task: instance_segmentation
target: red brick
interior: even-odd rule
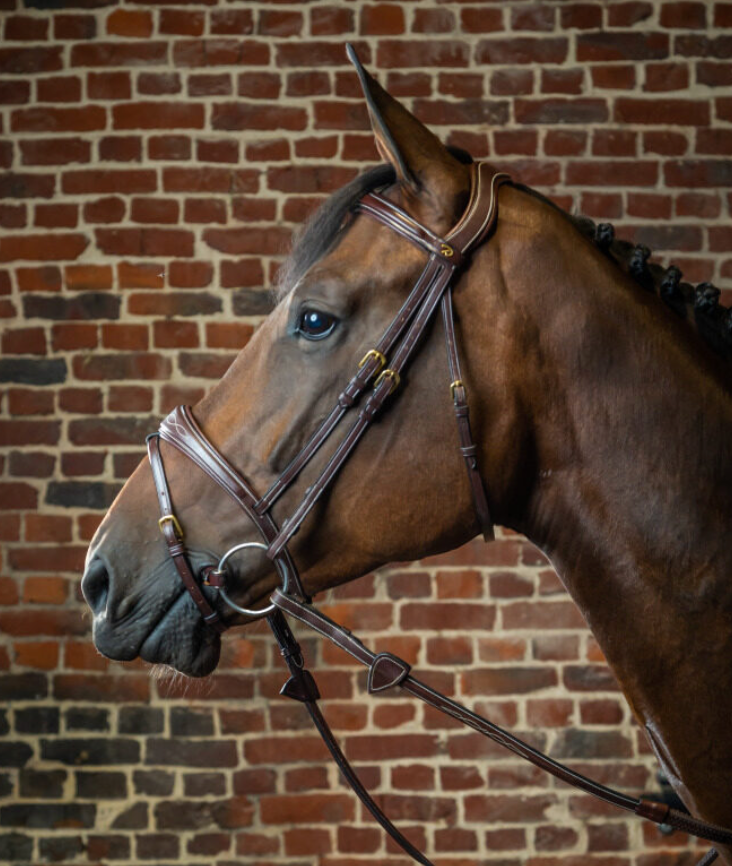
[[[89,238],[85,235],[66,232],[53,234],[16,236],[0,238],[0,261],[11,261],[17,259],[40,260],[66,260],[78,258],[89,244]]]
[[[47,47],[36,47],[21,48],[14,46],[7,48],[0,49],[0,74],[7,74],[34,75],[40,72],[48,72],[60,70],[63,66],[61,46]]]
[[[115,129],[159,129],[204,128],[204,107],[200,105],[180,103],[166,103],[157,101],[153,103],[139,102],[114,106],[112,109],[113,125]]]
[[[227,73],[220,74],[209,74],[191,75],[188,79],[188,93],[190,97],[217,95],[232,95],[232,81],[231,76]]]
[[[265,42],[250,40],[224,39],[215,39],[179,40],[173,44],[173,61],[176,66],[191,67],[227,65],[267,65],[270,60],[270,52],[269,45]]]
[[[209,262],[185,261],[172,261],[168,268],[168,278],[170,286],[176,288],[203,288],[209,285],[213,278],[213,265]]]
[[[573,712],[573,702],[568,699],[556,699],[532,700],[527,701],[527,723],[533,727],[566,727],[571,723]]]
[[[679,156],[685,154],[688,149],[688,141],[684,134],[665,131],[661,132],[643,132],[643,149],[645,153],[653,153],[672,156]]]
[[[250,287],[261,286],[265,280],[261,260],[253,259],[224,260],[221,262],[220,277],[221,286],[225,288]]]
[[[383,68],[396,68],[433,66],[438,68],[445,67],[467,67],[469,63],[469,46],[462,41],[436,40],[402,41],[393,40],[381,40],[377,52],[377,64]]]
[[[360,11],[359,22],[359,32],[363,35],[397,35],[405,32],[404,10],[398,4],[381,3],[363,6]]]
[[[59,393],[59,407],[66,412],[85,414],[98,414],[102,408],[102,395],[100,390],[95,388],[64,388]],[[93,332],[94,340],[90,347],[96,346],[96,326],[72,325],[54,326],[54,333],[57,328],[88,328]],[[54,346],[56,340],[54,335]]]
[[[567,181],[568,185],[604,186],[608,185],[615,186],[655,186],[658,176],[658,163],[651,161],[596,161],[588,162],[578,161],[567,166]]]
[[[154,136],[149,139],[148,146],[148,155],[150,159],[157,160],[186,160],[190,158],[191,152],[191,142],[189,138],[182,136]]]
[[[51,415],[54,410],[54,400],[52,392],[26,389],[17,389],[13,388],[8,391],[8,407],[11,415]]]
[[[705,4],[701,2],[665,2],[661,8],[660,17],[661,27],[683,29],[702,29],[706,27],[706,11]]]
[[[51,228],[57,228],[61,227],[70,228],[76,227],[78,223],[78,206],[75,204],[62,204],[46,205],[38,204],[35,209],[34,225]]]
[[[2,334],[1,339],[2,350],[3,354],[29,354],[46,355],[46,339],[44,329],[39,327],[6,329]]]
[[[91,158],[91,147],[90,142],[80,139],[71,138],[57,139],[38,139],[20,142],[20,149],[23,165],[61,165],[76,162],[87,163]],[[15,175],[19,182],[24,175]]]
[[[106,169],[89,169],[82,171],[70,171],[64,172],[62,180],[62,189],[66,194],[117,193],[128,194],[146,192],[154,192],[157,184],[155,172],[149,169],[110,170]]]
[[[175,94],[181,92],[182,86],[180,76],[176,73],[147,73],[141,72],[137,78],[137,90],[138,94],[152,95]]]
[[[555,9],[548,6],[530,6],[511,9],[511,30],[539,31],[550,32],[555,29]],[[477,18],[481,15],[482,9],[470,10]],[[494,13],[501,10],[492,10]]]
[[[179,205],[177,201],[172,199],[138,198],[132,199],[130,217],[133,222],[167,224],[174,224],[178,222],[179,212]]]
[[[63,476],[68,477],[91,476],[101,475],[104,471],[104,467],[106,456],[106,452],[73,450],[74,451],[61,454],[61,468]]]
[[[599,29],[602,25],[602,9],[599,5],[587,3],[576,3],[562,6],[560,13],[560,23],[562,28],[567,29],[573,28],[580,29]]]
[[[106,348],[128,350],[146,350],[149,346],[148,328],[144,325],[120,324],[105,324],[101,325],[102,345]]]
[[[327,73],[317,72],[295,72],[287,75],[287,96],[303,96],[327,94],[331,92],[330,80]]]
[[[131,98],[131,78],[129,72],[103,72],[99,73],[88,73],[87,78],[87,91],[90,99],[109,100],[125,100]]]
[[[258,24],[257,31],[258,35],[274,37],[283,37],[299,35],[302,29],[303,23],[303,15],[299,12],[291,11],[269,10],[264,9],[259,12]]]
[[[60,577],[27,577],[24,582],[23,595],[23,602],[33,604],[62,604],[66,601],[68,593],[68,581]],[[67,518],[68,522],[70,530],[70,519]],[[39,540],[54,540],[43,538]],[[67,538],[62,540],[71,540]]]
[[[198,328],[196,324],[192,322],[161,321],[153,323],[153,336],[155,348],[194,348],[199,345]]]
[[[85,132],[104,129],[106,125],[106,114],[103,108],[92,106],[87,106],[79,108],[61,108],[51,107],[20,109],[14,110],[11,115],[11,130],[18,132],[66,132],[81,131]]]
[[[124,217],[126,209],[126,205],[124,200],[118,197],[111,196],[86,202],[83,209],[84,218],[86,222],[108,224],[122,221]]]
[[[144,40],[129,43],[119,42],[107,42],[95,40],[92,44],[76,44],[71,47],[71,66],[92,67],[129,67],[149,65],[161,66],[166,64],[168,49],[168,43],[164,41],[154,41]]]
[[[121,262],[117,266],[117,273],[120,288],[163,288],[165,280],[165,268],[159,264],[152,264]]]
[[[583,91],[583,71],[578,69],[548,69],[542,70],[541,83],[541,93],[556,93],[579,94]]]
[[[239,142],[234,140],[218,141],[203,141],[199,140],[197,143],[197,158],[199,162],[219,162],[235,164],[239,162]]]
[[[312,35],[317,36],[338,35],[344,33],[351,33],[354,29],[354,14],[352,10],[331,6],[316,6],[310,10]]]
[[[671,218],[672,202],[672,198],[667,195],[663,195],[647,193],[629,193],[627,201],[627,213],[631,216],[637,216],[648,219],[660,219],[667,220]]]
[[[23,104],[29,102],[30,94],[30,85],[28,81],[18,81],[8,80],[0,82],[0,104],[4,105]]]
[[[147,412],[152,411],[153,405],[153,392],[150,388],[139,386],[111,386],[109,392],[108,405],[109,411],[132,412]]]
[[[208,166],[199,168],[181,168],[173,167],[163,169],[163,186],[166,192],[193,192],[252,193],[258,191],[258,173],[250,169],[239,169]]]
[[[91,15],[58,14],[54,16],[54,38],[58,40],[75,40],[73,41],[95,38],[97,30],[95,17]]]
[[[246,345],[253,333],[253,327],[249,324],[233,322],[217,323],[206,323],[206,345],[211,348],[216,348],[239,349]]]
[[[242,35],[251,34],[254,30],[254,16],[252,11],[247,9],[228,9],[221,8],[211,10],[210,15],[210,25],[212,34],[221,34]]]
[[[16,642],[14,646],[16,664],[40,670],[52,670],[57,667],[59,654],[59,643],[47,641],[41,642],[37,641],[29,642]]]
[[[18,15],[10,15],[5,20],[4,36],[6,40],[33,41],[43,41],[47,39],[49,27],[49,22],[47,18],[42,18]]]
[[[564,62],[568,52],[568,41],[564,38],[552,38],[517,37],[508,39],[483,40],[478,43],[476,50],[476,59],[479,64],[527,64],[538,63],[543,64]]]
[[[709,104],[704,101],[696,101],[676,99],[640,99],[620,98],[615,101],[614,118],[617,122],[635,124],[643,124],[693,126],[705,126],[709,124],[710,117]]]
[[[645,0],[626,0],[626,2],[614,3],[608,7],[608,22],[611,27],[619,27],[630,26],[647,19],[653,14],[653,5]]]
[[[54,325],[52,331],[53,346],[56,351],[60,350],[94,348],[97,346],[97,324],[65,323]],[[87,411],[84,407],[72,411]]]
[[[597,33],[587,34],[578,34],[577,39],[577,60],[582,62],[630,60],[635,61],[666,59],[669,53],[669,35],[658,33],[619,33],[602,31]]]
[[[37,82],[37,94],[39,102],[77,102],[81,100],[81,79],[74,76],[57,76],[52,78],[40,79]]]
[[[112,162],[140,162],[142,158],[142,139],[134,135],[109,135],[99,139],[99,159],[103,161],[108,160]]]
[[[161,34],[199,36],[203,34],[205,23],[205,12],[187,9],[178,9],[162,8],[159,13],[159,29]],[[214,14],[220,10],[213,10]]]
[[[148,11],[124,9],[119,8],[115,10],[108,16],[106,24],[108,34],[126,37],[139,38],[147,38],[152,34],[153,24],[152,14]]]

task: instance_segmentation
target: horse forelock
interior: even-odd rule
[[[395,175],[393,167],[385,165],[377,165],[360,174],[346,185],[334,193],[320,206],[296,232],[292,250],[279,269],[274,289],[277,302],[286,296],[310,268],[326,254],[335,244],[348,222],[348,217],[353,211],[358,201],[366,194],[394,183]]]

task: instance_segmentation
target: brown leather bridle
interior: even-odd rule
[[[383,814],[362,784],[335,739],[317,704],[320,694],[284,615],[291,615],[346,651],[369,669],[368,692],[377,693],[396,687],[471,727],[563,781],[642,817],[723,844],[732,844],[732,831],[711,825],[662,804],[625,795],[578,774],[412,676],[408,663],[389,653],[374,654],[351,633],[319,612],[310,602],[287,545],[400,382],[401,375],[439,305],[442,311],[452,395],[461,452],[464,458],[476,514],[486,541],[493,537],[492,523],[469,422],[466,387],[462,381],[452,304],[452,283],[471,252],[490,236],[497,220],[497,189],[511,179],[505,173],[494,174],[486,164],[472,164],[470,201],[462,218],[443,240],[383,196],[368,192],[359,202],[356,211],[370,216],[428,253],[428,262],[406,300],[376,345],[366,353],[331,411],[306,444],[261,498],[235,468],[213,447],[197,423],[189,407],[178,407],[162,422],[159,432],[147,437],[148,452],[160,508],[159,525],[177,572],[208,625],[222,633],[227,627],[205,595],[189,563],[181,526],[174,512],[160,452],[160,438],[171,444],[195,463],[234,499],[261,534],[263,542],[247,542],[234,546],[222,556],[217,566],[209,565],[201,570],[202,583],[216,590],[224,602],[241,613],[257,618],[266,617],[291,674],[280,693],[305,704],[313,721],[346,779],[369,811],[396,842],[421,865],[433,866]],[[282,581],[264,610],[248,610],[231,601],[226,590],[226,563],[234,553],[252,547],[266,551]],[[291,515],[278,527],[270,510],[346,417],[352,417],[357,406],[356,419]],[[713,848],[698,866],[708,866],[718,855]]]

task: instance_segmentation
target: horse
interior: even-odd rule
[[[448,360],[434,316],[413,337],[417,348],[399,373],[374,346],[425,273],[425,259],[454,254],[449,232],[471,207],[477,169],[468,155],[447,147],[355,61],[383,164],[362,174],[330,198],[307,226],[280,275],[277,304],[221,380],[186,416],[254,491],[277,491],[265,505],[253,496],[250,520],[242,519],[241,505],[171,443],[177,419],[150,449],[156,481],[146,460],[138,467],[112,505],[90,546],[81,589],[93,613],[95,645],[109,658],[163,663],[193,677],[208,675],[217,665],[223,625],[243,625],[272,608],[276,591],[294,580],[304,600],[391,562],[412,560],[459,547],[492,521],[521,533],[545,553],[585,617],[669,780],[690,813],[707,822],[732,826],[732,548],[725,537],[732,511],[732,317],[718,303],[718,289],[682,283],[679,271],[648,264],[648,250],[615,240],[611,229],[570,216],[538,194],[503,177],[493,190],[491,223],[468,259],[451,263],[452,284],[441,295],[453,305],[461,352],[458,376],[448,334]],[[327,447],[307,450],[334,413],[352,410],[342,390],[360,357],[379,397],[379,415],[353,448],[347,427],[331,425]],[[469,402],[471,429],[458,419],[462,450],[457,445],[453,410]],[[721,845],[721,857],[732,866],[732,848]],[[363,203],[380,201],[380,219]],[[421,228],[422,247],[408,234]]]

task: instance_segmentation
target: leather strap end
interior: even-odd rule
[[[641,817],[659,824],[664,824],[669,815],[671,809],[667,804],[655,802],[641,798],[635,809],[636,814]]]

